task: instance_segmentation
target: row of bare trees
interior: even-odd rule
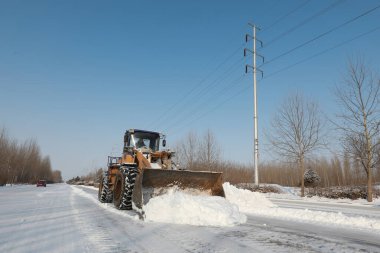
[[[347,156],[342,157],[334,156],[330,158],[323,157],[310,159],[305,160],[305,168],[314,170],[321,178],[320,187],[347,186],[365,186],[367,183],[367,177],[359,162],[355,159],[351,159]],[[266,162],[260,165],[260,174],[259,176],[260,182],[279,184],[285,186],[297,187],[301,185],[301,176],[297,163],[283,162]],[[374,170],[373,181],[380,182],[380,170]]]
[[[95,168],[88,172],[88,173],[81,176],[77,176],[70,179],[66,181],[66,183],[71,184],[77,184],[81,185],[81,184],[93,186],[97,186],[100,182],[101,179],[103,175],[103,171],[105,171],[101,168]]]
[[[223,172],[223,179],[233,184],[242,183],[250,183],[254,181],[254,174],[251,166],[235,162],[223,161],[221,158],[221,150],[213,133],[209,130],[201,136],[193,132],[189,133],[187,136],[177,143],[176,152],[176,159],[180,163],[181,168],[202,171],[216,171]],[[343,186],[364,186],[367,182],[366,172],[362,169],[359,159],[352,158],[349,153],[345,152],[342,156],[334,155],[328,158],[312,156],[304,160],[303,167],[307,169],[313,169],[321,178],[320,187]],[[302,176],[297,159],[292,160],[267,161],[260,165],[259,181],[263,183],[270,183],[296,187],[301,186],[301,180]],[[375,170],[373,180],[379,183],[380,179],[380,170]]]
[[[221,151],[214,135],[211,130],[207,130],[202,136],[198,136],[196,132],[191,132],[181,141],[177,143],[176,148],[176,157],[177,163],[181,167],[185,169],[193,169],[193,170],[201,164],[204,170],[210,170],[211,168],[215,168],[216,164],[220,162],[220,153]]]
[[[11,184],[20,183],[34,183],[41,178],[53,182],[62,182],[61,172],[57,170],[52,172],[50,158],[41,154],[39,146],[35,140],[28,140],[22,143],[19,143],[15,140],[10,138],[7,134],[5,128],[0,131],[0,185],[3,185],[7,183]]]
[[[373,175],[375,168],[379,168],[380,120],[380,116],[379,112],[380,106],[379,94],[380,86],[380,79],[374,76],[373,71],[360,59],[349,61],[347,74],[341,85],[337,86],[335,93],[340,106],[341,112],[337,114],[335,118],[330,120],[341,135],[341,141],[344,153],[352,158],[366,174],[367,184],[367,201],[372,202],[372,195]],[[326,147],[326,141],[322,133],[325,125],[321,118],[321,114],[315,102],[305,100],[302,95],[296,94],[288,98],[281,107],[273,121],[269,135],[271,143],[279,155],[284,158],[297,163],[300,172],[301,190],[301,196],[304,196],[304,178],[305,158],[309,156],[319,148]]]
[[[189,133],[181,140],[177,144],[175,148],[176,152],[175,160],[181,169],[184,169],[200,171],[214,171],[223,172],[223,176],[224,180],[234,184],[251,182],[253,178],[252,171],[249,166],[233,162],[223,161],[221,158],[221,150],[215,136],[210,129],[206,131],[206,132],[200,135],[194,132]]]
[[[273,162],[262,165],[260,171],[260,182],[277,183],[292,186],[301,186],[301,195],[304,196],[304,181],[305,167],[312,167],[322,177],[322,186],[349,185],[367,184],[367,200],[372,202],[372,185],[374,181],[379,180],[380,154],[380,99],[379,95],[380,81],[361,59],[349,61],[347,74],[341,85],[336,87],[336,95],[341,111],[332,119],[326,119],[321,112],[316,102],[306,98],[300,93],[289,96],[284,102],[273,119],[269,130],[267,134],[271,145],[270,149],[276,151],[280,162]],[[225,180],[233,182],[239,180],[232,175],[245,174],[245,178],[239,177],[241,182],[252,180],[252,169],[236,164],[228,163],[229,169],[220,162],[220,150],[217,145],[215,138],[211,131],[207,131],[204,135],[199,137],[194,133],[190,133],[177,145],[178,161],[183,163],[183,167],[195,170],[217,170],[225,172]],[[340,160],[337,155],[332,155],[331,160],[323,158],[315,159],[318,149],[328,150],[329,140],[327,132],[336,132],[339,137],[333,138],[333,142],[340,141],[342,147]],[[332,123],[333,128],[327,129],[327,122]]]

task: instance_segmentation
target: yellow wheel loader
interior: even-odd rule
[[[225,197],[222,183],[222,173],[215,172],[180,170],[172,160],[174,156],[174,152],[170,150],[160,150],[160,142],[164,148],[166,144],[165,136],[160,133],[142,130],[131,129],[126,131],[124,138],[124,143],[123,152],[121,157],[108,157],[108,169],[104,174],[99,185],[98,198],[100,202],[107,203],[113,202],[117,209],[122,209],[131,210],[133,203],[137,208],[141,209],[152,197],[163,194],[170,188],[175,187],[179,189],[187,191],[193,194],[203,194]]]

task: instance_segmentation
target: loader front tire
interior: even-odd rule
[[[116,172],[115,188],[113,197],[113,201],[116,208],[122,210],[132,210],[132,197],[135,180],[135,179],[137,175],[137,170],[134,168],[121,168],[121,169],[117,174]]]
[[[110,203],[112,202],[112,198],[111,191],[109,188],[108,181],[108,175],[106,174],[104,174],[100,181],[98,192],[98,198],[101,203]]]

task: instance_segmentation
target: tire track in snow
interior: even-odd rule
[[[375,240],[376,235],[371,234],[367,234],[361,231],[349,230],[338,227],[330,227],[313,224],[307,224],[300,222],[290,221],[267,217],[253,215],[249,215],[247,223],[242,226],[247,228],[248,239],[253,239],[252,237],[269,245],[274,244],[281,245],[291,252],[348,252],[380,252],[380,248],[378,244],[371,243]],[[366,238],[367,240],[360,241],[360,238]],[[260,230],[255,232],[256,228],[260,228]]]
[[[91,193],[84,188],[71,186],[73,194],[81,199],[85,199],[92,202],[86,208],[93,210],[91,217],[87,217],[88,221],[87,224],[92,222],[96,225],[86,229],[91,231],[97,228],[102,229],[103,233],[100,234],[97,229],[96,234],[91,241],[95,241],[95,245],[105,243],[102,250],[96,250],[92,252],[118,252],[125,253],[134,252],[138,253],[159,252],[182,252],[177,249],[169,250],[164,247],[161,249],[155,245],[146,244],[146,242],[150,242],[153,240],[146,238],[146,234],[155,234],[151,231],[144,231],[143,223],[139,224],[140,222],[137,215],[132,211],[121,211],[114,208],[112,204],[100,203],[97,199],[95,190],[90,189]],[[162,237],[154,239],[158,242],[162,241]],[[161,247],[166,245],[161,243]],[[85,208],[81,207],[81,211]],[[86,220],[85,216],[82,220]],[[102,207],[100,209],[96,207]]]
[[[247,223],[234,227],[202,227],[151,222],[142,222],[133,218],[132,212],[123,212],[102,204],[97,201],[95,189],[85,189],[87,197],[106,209],[102,211],[107,214],[103,222],[106,227],[110,228],[109,232],[112,239],[121,234],[124,239],[118,241],[131,252],[130,246],[137,252],[162,252],[161,248],[168,252],[289,252],[380,252],[380,248],[375,244],[371,244],[371,240],[363,241],[354,241],[356,237],[360,239],[363,235],[363,231],[348,229],[345,236],[340,234],[344,229],[340,227],[320,226],[313,224],[277,219],[273,217],[251,215],[247,214],[249,218]],[[115,227],[109,227],[109,222]]]
[[[72,191],[70,197],[70,202],[73,208],[74,213],[75,213],[74,217],[75,225],[86,238],[88,238],[89,242],[84,242],[86,245],[87,252],[100,252],[109,253],[122,252],[119,247],[115,243],[112,238],[107,236],[109,233],[108,228],[100,225],[94,224],[91,221],[91,215],[94,215],[94,212],[90,211],[91,207],[85,206],[84,208],[83,201],[78,198],[74,191]],[[80,206],[80,208],[77,207]]]

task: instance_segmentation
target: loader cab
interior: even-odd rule
[[[154,152],[159,151],[159,147],[160,141],[161,136],[160,133],[142,130],[132,129],[126,131],[124,138],[124,148],[129,147],[134,147],[138,149],[148,149],[152,151],[150,152]]]

